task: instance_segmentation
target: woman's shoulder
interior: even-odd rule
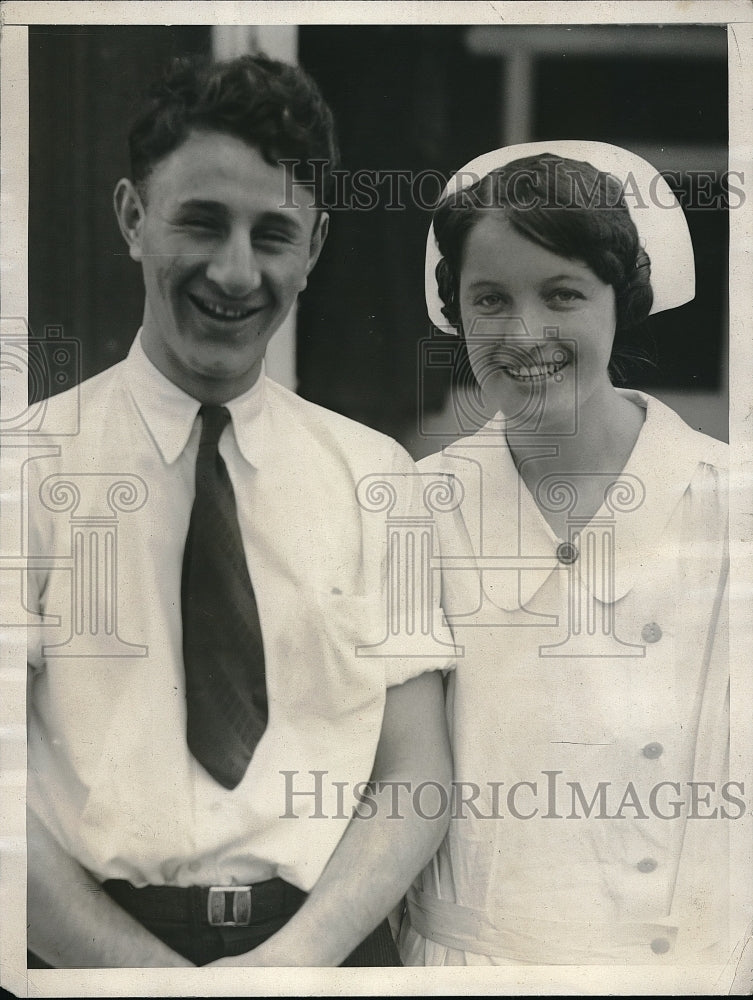
[[[729,444],[699,432],[694,432],[703,440],[699,443],[702,453],[702,460],[705,464],[713,466],[725,472],[729,470]]]
[[[635,397],[640,399],[647,412],[646,424],[651,428],[650,439],[655,449],[667,456],[673,452],[679,457],[695,459],[699,465],[711,466],[725,472],[729,466],[729,448],[728,444],[694,427],[671,406],[659,399],[646,393],[634,392]]]
[[[440,474],[447,472],[447,462],[444,447],[442,450],[428,455],[416,461],[417,469],[423,473],[429,474],[433,473]]]
[[[686,442],[685,447],[696,456],[699,464],[713,467],[722,472],[727,472],[729,467],[729,445],[723,441],[692,427],[689,423],[674,411],[670,409],[669,411],[682,427],[682,434]]]
[[[488,459],[491,442],[475,434],[455,441],[445,446],[439,451],[424,457],[416,462],[420,474],[439,476],[453,476],[462,478],[465,482],[469,475],[475,480]]]
[[[458,461],[471,456],[480,460],[492,450],[498,453],[500,447],[507,449],[507,442],[499,421],[493,419],[473,433],[448,442],[439,450],[417,460],[417,466],[423,472],[451,472],[456,466]]]

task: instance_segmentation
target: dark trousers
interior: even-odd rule
[[[139,890],[120,880],[105,882],[102,887],[116,902],[169,947],[199,967],[220,958],[239,955],[252,950],[279,930],[306,900],[306,893],[278,879],[263,884],[266,894],[258,893],[262,905],[252,905],[250,921],[247,926],[211,926],[207,921],[206,890],[199,887],[180,889],[150,887]],[[342,967],[402,966],[388,923],[385,919],[342,963]],[[28,968],[50,967],[29,952]]]

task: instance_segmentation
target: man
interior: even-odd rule
[[[126,360],[80,386],[80,431],[73,438],[51,438],[49,456],[29,463],[29,604],[43,616],[29,643],[29,949],[44,963],[57,967],[108,966],[399,964],[384,918],[438,845],[446,825],[446,810],[396,808],[396,790],[425,782],[442,789],[450,778],[439,669],[447,665],[430,630],[423,649],[411,646],[411,656],[373,656],[386,634],[385,521],[358,506],[355,488],[367,476],[388,477],[407,516],[418,509],[410,497],[415,467],[391,440],[298,398],[263,376],[265,347],[304,288],[327,235],[326,186],[337,157],[330,114],[314,85],[300,70],[261,58],[246,57],[224,65],[175,64],[130,135],[132,176],[115,187],[115,210],[132,259],[142,266],[145,289],[144,323]],[[50,400],[51,427],[64,426],[79,404],[74,392]],[[349,818],[371,778],[365,818]]]

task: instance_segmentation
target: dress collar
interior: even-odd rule
[[[670,407],[645,393],[624,389],[617,392],[646,409],[646,418],[634,448],[623,471],[623,478],[633,477],[644,489],[643,497],[627,503],[627,510],[619,510],[619,496],[615,493],[614,513],[604,504],[596,517],[608,516],[611,512],[615,522],[615,555],[614,600],[621,598],[638,582],[660,546],[661,540],[677,507],[688,488],[701,462],[709,460],[711,439],[691,429]],[[593,587],[595,597],[604,602],[608,597],[603,588]]]
[[[159,371],[144,353],[140,329],[124,363],[126,385],[150,433],[167,464],[174,463],[186,447],[201,404],[177,386]],[[250,464],[258,468],[262,457],[264,435],[262,417],[264,400],[265,374],[263,365],[260,376],[251,388],[226,404],[232,419],[232,425],[238,447],[243,457]]]
[[[588,581],[583,574],[582,582],[600,602],[613,602],[628,593],[644,573],[676,508],[709,447],[709,439],[689,428],[675,412],[653,397],[636,390],[616,390],[646,410],[645,420],[632,452],[619,478],[635,488],[635,500],[627,500],[627,491],[614,493],[611,507],[605,503],[590,522],[614,523],[614,574],[611,581]],[[445,457],[467,460],[453,467],[463,479],[468,471],[467,459],[477,462],[480,470],[480,490],[471,490],[462,512],[474,550],[484,556],[531,558],[531,569],[482,569],[483,588],[491,602],[508,611],[526,606],[554,571],[568,572],[555,555],[560,542],[541,513],[518,472],[502,434],[500,416],[496,414],[479,433],[445,448]],[[578,558],[573,568],[581,573],[582,560]]]

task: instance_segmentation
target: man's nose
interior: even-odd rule
[[[260,287],[262,280],[261,271],[248,232],[232,234],[215,253],[207,269],[207,277],[227,295],[236,298],[244,297]]]

